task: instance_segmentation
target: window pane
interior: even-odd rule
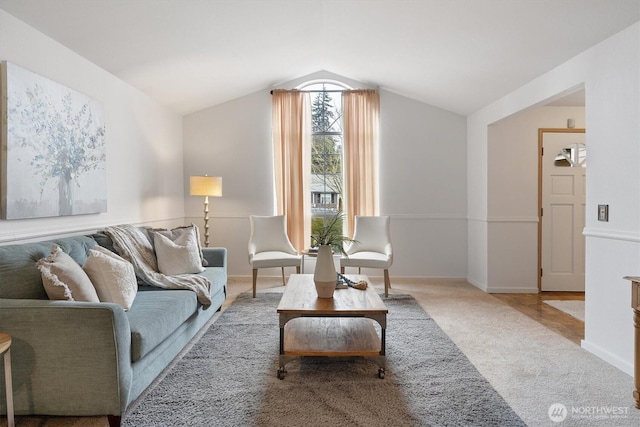
[[[582,143],[574,143],[562,149],[561,152],[556,155],[554,163],[555,167],[586,167],[586,145]]]
[[[312,149],[311,170],[312,178],[311,182],[312,216],[312,233],[315,233],[315,228],[321,225],[325,219],[333,216],[341,207],[342,183],[342,156],[343,152],[341,118],[341,92],[328,92],[327,90],[343,89],[338,87],[329,89],[327,85],[322,85],[321,89],[326,89],[311,93],[312,105]]]
[[[341,100],[340,93],[326,92],[312,92],[312,133],[333,133],[342,134],[341,123]]]

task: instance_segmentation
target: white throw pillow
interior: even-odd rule
[[[202,251],[200,235],[198,227],[194,224],[187,226],[182,226],[174,228],[170,230],[162,228],[148,228],[144,229],[152,246],[154,246],[154,232],[159,233],[173,241],[174,241],[180,236],[191,231],[195,232],[196,236],[196,240],[200,257],[201,258],[202,266],[207,267],[208,263],[204,256]]]
[[[50,300],[61,300],[95,302],[99,302],[99,299],[93,286],[89,278],[80,265],[57,245],[53,244],[50,255],[46,258],[42,258],[37,262],[37,266],[41,273],[44,288]]]
[[[90,250],[88,258],[83,267],[94,286],[100,301],[115,303],[119,305],[125,310],[129,310],[135,298],[138,288],[137,281],[133,265],[118,255],[107,249],[97,245],[95,248]]]
[[[158,232],[153,232],[154,244],[159,272],[166,275],[173,275],[193,273],[199,273],[205,270],[202,265],[196,231],[193,227],[187,229],[173,240]]]

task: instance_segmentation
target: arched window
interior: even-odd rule
[[[273,89],[273,128],[275,201],[277,214],[287,215],[287,228],[291,241],[299,251],[308,247],[310,237],[318,229],[311,224],[323,224],[325,219],[344,209],[346,214],[345,232],[350,235],[353,231],[353,220],[356,215],[378,215],[378,151],[379,129],[379,93],[372,89],[351,89],[337,82],[317,81],[304,84],[293,90]]]
[[[343,206],[343,183],[344,179],[343,170],[344,159],[343,152],[342,99],[341,100],[342,91],[350,88],[341,83],[333,81],[316,81],[305,83],[297,88],[310,93],[311,105],[312,138],[311,157],[311,189],[311,226],[312,234],[316,233],[317,227],[321,226],[327,218],[334,216]]]

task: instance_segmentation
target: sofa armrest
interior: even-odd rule
[[[206,247],[202,249],[203,255],[207,262],[209,267],[224,267],[226,270],[227,264],[227,249],[222,247],[216,247],[210,248]]]
[[[132,380],[131,359],[131,339],[129,323],[124,310],[116,304],[61,301],[13,299],[0,299],[0,331],[12,336],[12,363],[15,413],[77,416],[94,415],[121,415],[128,403]],[[5,402],[4,389],[0,393],[0,402]]]

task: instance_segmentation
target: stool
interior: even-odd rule
[[[13,397],[11,369],[11,361],[10,354],[11,338],[8,334],[0,333],[0,354],[4,354],[5,385],[6,389],[7,411],[8,427],[14,427]]]

